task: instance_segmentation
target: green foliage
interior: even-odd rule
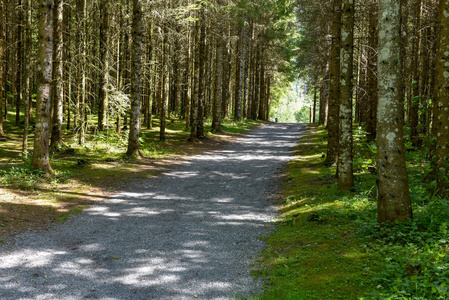
[[[41,183],[48,183],[52,185],[58,185],[56,184],[67,182],[70,176],[70,172],[66,171],[61,171],[56,174],[49,177],[46,176],[45,172],[40,170],[36,170],[31,168],[30,160],[27,158],[23,164],[13,165],[0,170],[0,180],[1,184],[6,186],[15,188],[23,190],[32,190],[40,187]]]
[[[28,166],[12,166],[4,170],[0,170],[1,183],[4,185],[9,186],[13,185],[20,189],[28,190],[33,188],[37,186],[45,176],[44,172],[37,170],[33,170]]]
[[[449,299],[449,260],[448,249],[449,200],[436,194],[434,178],[428,174],[433,172],[431,158],[426,151],[427,147],[417,150],[410,147],[407,153],[411,195],[413,203],[414,218],[411,222],[381,225],[377,222],[376,207],[376,175],[372,173],[370,167],[375,168],[376,144],[367,144],[363,128],[354,128],[356,186],[349,192],[339,191],[336,186],[333,168],[323,167],[321,154],[325,147],[324,133],[319,131],[304,138],[298,149],[298,157],[289,166],[284,202],[281,208],[282,215],[273,232],[267,239],[268,248],[261,257],[254,273],[267,279],[267,289],[261,299],[354,299],[364,296],[359,299]]]

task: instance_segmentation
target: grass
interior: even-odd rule
[[[449,299],[447,287],[449,283],[448,234],[446,222],[449,218],[449,201],[429,191],[429,171],[426,167],[425,154],[412,148],[408,153],[410,182],[415,219],[411,222],[382,227],[377,224],[375,174],[371,174],[374,166],[375,145],[369,145],[363,140],[364,134],[360,129],[355,129],[355,176],[356,186],[349,192],[338,191],[335,180],[335,168],[323,166],[326,143],[326,133],[323,128],[312,126],[298,147],[295,160],[289,163],[281,200],[279,204],[280,216],[272,233],[265,238],[267,248],[255,263],[253,274],[266,280],[264,292],[258,299]]]
[[[102,132],[88,132],[84,146],[79,146],[77,132],[65,130],[63,138],[65,145],[51,154],[51,166],[57,173],[47,179],[41,172],[30,169],[30,159],[24,159],[21,155],[21,141],[23,128],[13,125],[14,116],[11,112],[8,119],[4,124],[6,136],[0,144],[0,239],[5,240],[8,236],[24,231],[45,228],[55,222],[63,222],[72,215],[80,212],[88,205],[105,200],[109,194],[125,189],[128,183],[139,178],[150,178],[170,168],[175,164],[183,163],[188,156],[214,149],[229,141],[240,133],[260,124],[259,122],[247,121],[237,122],[223,121],[223,134],[210,134],[210,124],[205,123],[206,139],[193,143],[187,140],[190,134],[184,121],[173,119],[167,121],[166,142],[159,141],[158,119],[153,121],[154,126],[151,130],[143,128],[141,136],[141,150],[143,157],[139,159],[125,157],[127,142],[127,131],[118,136],[113,130]],[[33,137],[31,132],[28,147],[32,152]]]

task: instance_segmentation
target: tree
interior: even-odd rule
[[[139,157],[140,155],[139,151],[140,121],[141,86],[141,64],[142,42],[142,0],[133,0],[132,38],[132,47],[131,51],[132,59],[132,68],[131,75],[132,73],[131,88],[131,103],[130,126],[130,130],[128,144],[128,149],[126,153],[129,156],[134,156]]]
[[[434,106],[434,134],[436,137],[436,151],[437,181],[439,189],[443,192],[449,194],[449,1],[444,0],[440,0],[439,9],[439,26],[437,51],[436,74],[436,100]]]
[[[378,190],[378,221],[382,223],[387,222],[406,221],[412,218],[412,212],[407,173],[405,162],[405,151],[403,133],[403,102],[402,85],[401,36],[401,12],[400,0],[379,0],[379,18],[378,23],[379,29],[378,60],[378,96],[377,135],[377,158],[378,174],[377,178]]]
[[[99,93],[98,126],[100,131],[105,130],[107,121],[107,102],[108,92],[107,88],[108,82],[108,61],[109,47],[108,42],[109,4],[109,0],[100,0],[100,4],[101,22],[99,34],[100,34],[100,72]]]
[[[333,9],[331,31],[332,42],[331,43],[331,54],[329,67],[330,77],[328,107],[328,144],[326,160],[326,164],[332,164],[337,161],[338,151],[338,142],[339,122],[338,120],[339,116],[340,82],[339,78],[340,74],[340,47],[341,25],[341,6],[342,0],[333,0]]]
[[[34,151],[32,161],[32,167],[43,171],[47,174],[53,173],[49,160],[49,149],[51,106],[51,92],[52,70],[53,34],[53,14],[52,10],[53,4],[53,0],[40,0],[39,5],[39,35],[38,64],[37,73],[38,87],[36,105],[36,120],[34,142]]]
[[[0,77],[0,135],[1,137],[4,133],[3,126],[3,108],[4,94],[5,78],[4,73],[5,75],[4,68],[5,64],[3,63],[4,59],[4,34],[5,30],[4,17],[4,5],[3,1],[0,1],[0,63]]]
[[[32,17],[31,0],[27,0],[27,5],[25,43],[26,55],[25,59],[24,74],[24,91],[25,113],[24,128],[22,142],[22,153],[23,157],[28,158],[28,138],[29,132],[30,110],[32,97],[31,96],[31,91],[32,87],[31,82],[31,71],[30,73],[31,61],[32,33]]]
[[[353,142],[352,125],[352,105],[353,83],[353,63],[354,33],[354,16],[355,2],[352,0],[343,0],[342,5],[342,15],[340,67],[341,73],[340,88],[341,94],[339,116],[339,151],[337,167],[338,181],[338,185],[339,189],[347,190],[354,186],[353,171],[353,159],[352,146]]]
[[[55,18],[54,26],[53,55],[53,69],[52,73],[53,77],[52,84],[52,102],[53,108],[52,125],[51,140],[50,147],[54,148],[62,144],[62,134],[63,112],[63,101],[64,97],[63,84],[63,33],[62,29],[63,19],[63,0],[56,0],[53,13]]]

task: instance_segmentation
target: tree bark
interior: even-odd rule
[[[401,19],[400,0],[379,0],[379,29],[378,60],[378,93],[377,142],[378,147],[377,156],[378,175],[377,179],[378,191],[378,204],[377,209],[379,222],[403,222],[412,219],[412,212],[405,158],[405,151],[403,133],[403,104],[402,90],[401,29]]]
[[[244,25],[243,22],[240,26],[240,39],[238,45],[239,50],[236,54],[236,71],[235,94],[235,102],[234,119],[237,121],[241,120],[242,116],[242,101],[243,79],[244,57]]]
[[[24,94],[25,112],[24,129],[22,141],[22,153],[23,157],[28,158],[28,143],[29,127],[30,115],[31,93],[31,76],[30,72],[31,62],[30,64],[31,58],[32,36],[32,15],[31,0],[27,0],[26,28],[25,33],[25,50],[26,56],[25,60],[24,77]],[[0,113],[1,115],[1,108]],[[1,25],[0,28],[1,31]]]
[[[39,40],[38,59],[39,67],[37,68],[38,86],[36,105],[36,121],[34,141],[34,151],[32,161],[32,168],[44,171],[47,174],[52,174],[53,171],[50,165],[49,156],[50,123],[51,99],[52,62],[53,36],[53,17],[52,12],[53,0],[40,0],[39,4]]]
[[[376,53],[377,41],[377,0],[372,0],[370,9],[369,22],[369,37],[368,58],[367,78],[368,82],[367,93],[368,98],[367,125],[367,138],[368,142],[375,141],[376,137],[377,104],[377,75],[375,72],[377,68],[376,64],[377,58],[376,59],[377,51]]]
[[[62,29],[63,15],[63,0],[55,0],[55,4],[53,13],[55,18],[54,25],[53,57],[53,64],[52,99],[53,105],[52,128],[50,148],[55,148],[59,145],[62,145],[63,103],[64,94],[63,85],[63,33]]]
[[[409,118],[410,120],[410,138],[414,147],[418,147],[420,144],[420,139],[418,130],[419,120],[419,105],[420,99],[419,86],[420,82],[419,65],[420,50],[421,46],[420,38],[421,10],[421,0],[417,0],[414,4],[416,11],[416,16],[417,20],[415,23],[413,48],[414,50],[412,54],[413,56],[412,85],[412,94],[410,100],[410,106],[409,110],[410,114]]]
[[[222,132],[221,125],[221,111],[222,89],[222,76],[223,70],[222,47],[222,43],[221,36],[218,36],[216,43],[216,63],[217,69],[215,76],[215,86],[214,101],[213,114],[212,131],[217,132]]]
[[[22,78],[23,62],[24,64],[23,58],[24,54],[23,43],[24,32],[23,27],[23,5],[22,0],[18,0],[16,9],[17,15],[17,46],[16,50],[17,54],[16,75],[15,92],[16,92],[15,99],[15,109],[16,107],[15,116],[15,125],[19,127],[20,121],[20,116],[21,102],[23,97],[22,93],[23,89],[23,82]]]
[[[206,35],[205,16],[204,7],[200,12],[200,16],[199,20],[200,24],[199,50],[199,63],[198,70],[199,74],[198,86],[199,90],[198,97],[198,111],[197,124],[198,128],[197,133],[197,138],[201,139],[205,137],[204,130],[204,116],[206,97],[206,92],[205,92],[208,87],[205,86],[206,80],[205,76],[206,56]]]
[[[108,83],[109,65],[108,67],[109,51],[108,38],[109,16],[109,0],[100,0],[100,7],[101,21],[99,34],[100,44],[99,55],[100,53],[100,73],[99,80],[100,78],[99,87],[98,128],[101,131],[105,130],[107,123],[107,111],[108,105],[107,101],[108,95],[108,89],[107,87]]]
[[[439,6],[439,27],[437,47],[436,78],[436,83],[435,87],[436,99],[434,106],[434,126],[433,131],[437,139],[436,148],[437,181],[438,187],[443,194],[449,195],[449,0],[441,0]]]
[[[339,116],[340,82],[339,78],[340,72],[340,47],[341,25],[341,6],[342,0],[334,0],[333,3],[332,25],[331,30],[332,32],[331,55],[329,68],[330,74],[329,97],[328,102],[328,121],[327,125],[328,129],[328,139],[327,154],[325,164],[333,164],[337,162],[338,152],[338,146],[339,139],[338,135],[339,129],[339,122],[338,120]]]
[[[352,146],[353,142],[352,125],[352,105],[353,83],[353,60],[354,38],[354,18],[355,2],[352,0],[343,0],[342,5],[342,16],[340,65],[341,75],[340,84],[341,94],[339,116],[339,150],[337,167],[338,181],[338,189],[347,190],[354,186],[353,169],[353,153]]]
[[[0,85],[3,89],[0,89],[0,136],[4,135],[3,124],[3,113],[4,93],[3,88],[5,85],[5,64],[1,63],[0,66]],[[4,62],[4,49],[5,45],[4,40],[4,32],[6,32],[6,25],[4,21],[4,2],[0,0],[0,61]]]
[[[140,126],[140,115],[141,93],[141,66],[142,44],[142,0],[133,0],[132,29],[132,44],[131,55],[132,69],[131,73],[132,77],[131,82],[131,107],[129,124],[130,128],[128,144],[128,148],[126,154],[129,156],[140,157],[139,148]]]

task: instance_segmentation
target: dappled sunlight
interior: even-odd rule
[[[266,130],[279,132],[278,128],[295,129],[298,134],[274,135],[252,134],[254,138],[238,139],[236,143],[210,153],[192,157],[185,163],[176,166],[153,179],[142,179],[124,187],[124,191],[92,207],[61,225],[41,234],[28,234],[17,241],[17,248],[27,249],[4,254],[0,256],[2,292],[19,298],[30,299],[48,298],[55,299],[62,295],[68,295],[67,299],[97,298],[106,299],[188,299],[196,295],[201,299],[227,299],[240,291],[248,294],[256,284],[249,275],[249,257],[254,257],[263,248],[263,242],[259,240],[260,235],[266,233],[275,216],[275,208],[266,195],[277,178],[275,174],[283,163],[293,158],[291,148],[299,141],[298,125],[272,124]]]

